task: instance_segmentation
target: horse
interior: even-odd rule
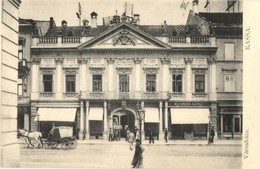
[[[38,148],[42,148],[43,147],[43,143],[41,137],[42,139],[42,133],[37,131],[34,131],[32,132],[25,129],[18,129],[18,133],[25,138],[26,143],[27,147],[28,148],[29,148],[29,144],[30,145],[34,147],[34,146],[31,142],[31,140],[35,140],[37,142]]]

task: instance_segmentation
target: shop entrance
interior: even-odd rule
[[[119,136],[117,137],[124,138],[126,137],[126,130],[129,129],[134,129],[135,125],[135,116],[131,111],[125,110],[120,110],[114,113],[113,114],[113,121],[112,126],[115,134],[116,132]]]

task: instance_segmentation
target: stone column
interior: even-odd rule
[[[56,98],[62,98],[62,88],[63,90],[62,83],[63,85],[62,80],[62,64],[64,59],[62,58],[59,58],[55,59],[57,67],[56,65],[56,73],[57,71],[56,80]]]
[[[39,90],[38,92],[39,86],[39,68],[40,60],[42,60],[38,58],[34,58],[33,60],[32,58],[31,65],[32,63],[31,74],[31,80],[32,78],[31,83],[32,81],[31,86],[31,99],[33,100],[37,100],[39,96]]]
[[[82,100],[80,103],[80,124],[79,139],[82,140],[83,140],[83,136],[84,126],[84,103]]]
[[[210,115],[211,127],[214,127],[215,132],[215,136],[214,139],[218,139],[218,133],[217,118],[217,104],[216,102],[212,102],[211,104],[210,111]]]
[[[212,57],[210,58],[208,58],[208,63],[210,66],[210,86],[209,99],[212,101],[216,101],[217,97],[216,96],[216,58]]]
[[[144,139],[145,141],[145,134],[144,127],[145,121],[143,118],[142,123],[142,127],[141,125],[142,129],[141,127],[142,134],[141,138],[142,137],[141,143],[142,141],[142,144]],[[141,109],[144,111],[144,101],[142,101],[141,104]],[[146,112],[144,112],[144,113],[145,113]]]
[[[161,61],[163,69],[162,80],[163,84],[162,87],[163,95],[166,96],[167,96],[167,92],[170,91],[169,86],[169,65],[171,61],[169,58],[162,58]]]
[[[107,122],[107,103],[108,102],[104,101],[104,123],[102,124],[104,124],[103,139],[104,140],[106,140],[108,137]]]
[[[135,58],[134,60],[135,66],[135,97],[136,99],[140,99],[141,97],[141,61],[143,61],[139,58]]]
[[[109,97],[107,98],[113,98],[114,84],[114,80],[112,79],[114,79],[113,75],[114,77],[113,72],[113,66],[115,59],[109,58],[108,60],[107,58],[108,68],[108,79],[111,79],[109,80],[108,81],[108,91],[109,95],[108,93]]]
[[[85,58],[78,58],[78,62],[80,65],[80,86],[81,98],[85,98],[86,96],[86,80],[87,82],[86,77],[86,69],[87,59]]]
[[[159,125],[159,139],[162,140],[163,140],[164,136],[164,134],[163,129],[164,131],[163,127],[163,123],[162,108],[163,104],[161,100],[159,103],[159,120],[160,118]]]
[[[164,113],[165,111],[164,118],[165,120],[164,123],[165,121],[164,125],[165,127],[163,128],[168,128],[168,103],[169,102],[165,101],[165,109]]]
[[[33,131],[38,131],[38,121],[36,120],[37,110],[36,103],[34,102],[35,103],[31,103],[31,114],[30,118],[31,116],[30,123],[31,121],[31,126],[30,130]]]
[[[192,73],[191,66],[193,59],[191,58],[185,58],[186,68],[186,81],[187,85],[186,86],[186,100],[191,100],[192,98],[192,80],[191,82],[192,78]]]
[[[89,117],[88,119],[89,115],[88,117],[89,113],[89,101],[86,101],[86,107],[85,105],[86,109],[86,130],[85,128],[86,134],[86,139],[88,140],[90,138],[89,125]]]
[[[220,121],[221,123],[220,126],[221,124],[220,129],[220,133],[221,131],[220,136],[220,140],[222,138],[223,132],[223,114],[221,114],[220,118],[221,116],[221,121]]]

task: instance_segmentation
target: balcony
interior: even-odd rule
[[[242,100],[243,98],[242,92],[217,92],[217,100]]]
[[[30,104],[30,97],[28,96],[18,96],[18,103],[19,105],[22,104],[26,104],[24,105]]]
[[[168,44],[174,48],[181,48],[179,47],[188,48],[192,48],[196,47],[198,48],[202,48],[209,47],[207,48],[213,47],[217,47],[216,44],[216,39],[215,37],[203,36],[196,37],[184,36],[168,36],[170,37],[166,37],[166,43]]]

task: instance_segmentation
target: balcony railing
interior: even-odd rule
[[[204,37],[191,37],[191,43],[209,43],[209,37],[208,37],[202,36]]]
[[[171,43],[186,43],[186,37],[173,36],[169,36],[171,37],[168,37],[168,42]]]
[[[58,41],[58,37],[51,37],[41,36],[43,37],[39,37],[39,43],[42,44],[56,44]]]
[[[62,37],[62,43],[80,43],[80,37]]]

